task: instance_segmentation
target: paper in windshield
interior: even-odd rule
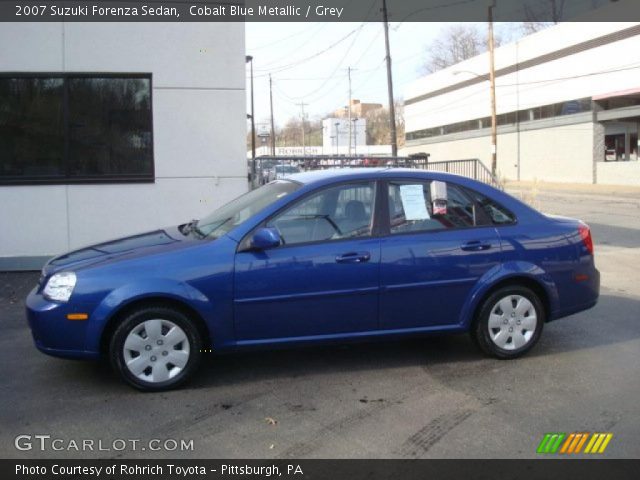
[[[427,208],[422,184],[416,185],[400,185],[400,194],[406,220],[422,220],[430,218]]]

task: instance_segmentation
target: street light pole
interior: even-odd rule
[[[358,118],[356,117],[351,120],[353,124],[353,139],[354,155],[358,154],[357,153],[357,124]]]
[[[250,87],[251,121],[251,140],[252,158],[254,161],[256,157],[255,132],[255,126],[254,103],[254,86],[253,63],[253,57],[250,55],[246,55],[246,63],[250,63]],[[252,173],[255,174],[255,162],[253,162]]]
[[[495,69],[494,52],[493,12],[495,5],[495,0],[493,0],[488,8],[488,35],[489,59],[490,63],[489,70],[490,89],[491,99],[491,171],[494,177],[496,176],[497,166],[497,126],[496,103]]]
[[[271,73],[269,75],[269,86],[270,108],[270,113],[271,135],[271,155],[275,157],[275,134],[274,121],[273,106],[272,83]]]

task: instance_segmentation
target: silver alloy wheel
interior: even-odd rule
[[[155,383],[163,382],[172,379],[184,369],[188,361],[190,353],[190,345],[186,334],[183,329],[171,321],[163,319],[151,319],[141,323],[131,330],[125,340],[123,350],[125,365],[132,374],[143,381]]]
[[[537,316],[535,308],[531,301],[525,297],[520,295],[509,295],[499,300],[492,308],[488,322],[489,335],[494,344],[505,350],[515,350],[527,345],[532,338],[537,326]]]

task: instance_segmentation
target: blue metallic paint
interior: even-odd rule
[[[215,350],[222,351],[244,347],[317,342],[467,330],[482,299],[496,285],[511,279],[529,279],[545,290],[551,320],[594,306],[599,292],[599,274],[578,233],[578,220],[545,216],[503,192],[466,178],[433,172],[397,169],[355,169],[351,170],[306,172],[290,178],[302,184],[301,188],[275,202],[219,239],[198,240],[184,235],[174,227],[88,247],[53,259],[45,266],[39,286],[30,293],[26,301],[27,315],[37,347],[45,353],[72,358],[94,358],[99,355],[102,336],[123,308],[146,299],[169,299],[184,304],[199,316],[207,328]],[[399,179],[446,180],[483,193],[510,209],[518,219],[515,225],[461,229],[397,235],[378,235],[368,238],[274,248],[261,251],[239,249],[240,241],[282,208],[317,189],[340,182]],[[51,302],[42,297],[42,289],[52,274],[70,269],[77,274],[77,285],[69,303]],[[336,262],[337,257],[353,253],[368,256],[368,262]],[[66,321],[66,313],[88,312],[89,321]],[[479,251],[464,246],[476,241],[489,246]],[[588,280],[576,282],[576,274],[587,274]]]

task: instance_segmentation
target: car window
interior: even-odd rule
[[[465,189],[466,193],[477,202],[483,210],[485,214],[489,217],[494,225],[503,225],[515,223],[516,219],[515,215],[506,208],[494,200],[473,190]]]
[[[471,227],[485,225],[489,223],[482,211],[478,213],[475,202],[457,186],[446,182],[434,181],[400,181],[389,183],[389,200],[390,230],[392,234],[399,233]]]
[[[301,187],[301,185],[297,183],[286,181],[278,181],[251,191],[233,200],[202,219],[197,224],[197,228],[201,235],[217,238],[227,233],[271,204]]]
[[[279,231],[284,244],[290,245],[294,244],[370,236],[371,234],[375,193],[375,182],[366,183],[342,185],[325,189],[304,199],[278,215],[267,223],[267,227],[274,227]]]

